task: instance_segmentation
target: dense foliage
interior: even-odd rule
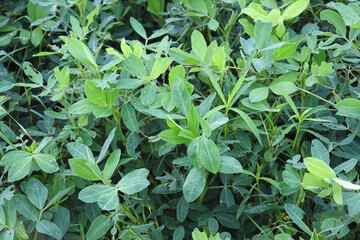
[[[0,2],[0,209],[0,240],[23,239],[194,239],[198,240],[247,239],[356,239],[360,228],[360,202],[358,164],[360,157],[360,91],[358,80],[360,69],[360,2],[352,0],[330,2],[318,0],[106,0],[24,0]]]

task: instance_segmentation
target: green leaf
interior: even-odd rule
[[[82,99],[70,106],[69,110],[70,114],[84,114],[92,112],[95,110],[96,105],[91,102],[88,98],[83,98],[85,99]]]
[[[274,53],[274,59],[275,61],[279,61],[281,60],[290,58],[295,53],[297,48],[297,44],[295,43],[287,43],[285,44],[279,48],[276,49]]]
[[[249,100],[252,102],[259,102],[267,98],[268,97],[269,89],[268,87],[259,87],[261,88],[256,88],[250,91],[249,96]]]
[[[282,13],[283,20],[285,21],[296,17],[302,13],[308,6],[310,2],[310,0],[296,0],[287,7],[285,9]]]
[[[115,126],[109,134],[106,140],[101,149],[98,159],[96,161],[97,164],[102,161],[105,156],[110,145],[114,137],[116,129],[117,129]]]
[[[291,204],[285,204],[285,209],[287,213],[297,226],[301,229],[306,233],[311,236],[312,234],[312,232],[308,227],[302,220],[304,213],[304,211],[300,208],[295,205]]]
[[[130,23],[132,27],[135,31],[135,32],[139,34],[142,38],[147,39],[147,36],[146,31],[143,26],[139,21],[132,17],[130,17]]]
[[[220,167],[220,158],[219,151],[216,145],[213,141],[208,139],[204,136],[200,137],[199,142],[197,149],[197,155],[199,159],[204,165],[206,169],[215,174],[219,171]]]
[[[117,168],[117,167],[119,163],[121,154],[121,150],[120,149],[116,149],[118,150],[113,151],[108,158],[105,165],[103,172],[103,176],[105,180],[109,180]]]
[[[14,229],[8,229],[10,230],[2,231],[2,232],[0,236],[0,240],[13,240],[15,236],[15,234]]]
[[[249,16],[253,19],[255,19],[261,17],[267,16],[267,12],[263,9],[262,4],[256,3],[249,3],[251,4],[247,7],[243,9],[242,9],[241,13],[243,13]]]
[[[330,10],[324,10],[320,12],[320,16],[321,20],[325,20],[327,21],[334,26],[335,26],[336,30],[336,34],[337,33],[343,36],[346,36],[346,27],[345,23],[343,19],[339,14],[334,11]]]
[[[109,216],[101,215],[97,217],[92,221],[92,222],[87,233],[86,234],[86,239],[89,240],[97,240],[103,237],[108,231],[112,225],[111,223],[111,219]]]
[[[278,234],[275,236],[275,240],[293,240],[293,237],[292,239],[291,235],[284,233],[280,234]]]
[[[97,202],[101,195],[107,194],[112,192],[115,188],[107,185],[99,184],[95,184],[86,187],[79,192],[78,198],[82,201],[88,203],[90,203]]]
[[[9,45],[12,39],[16,34],[17,31],[13,31],[13,32],[8,33],[1,36],[0,39],[0,47],[3,47],[8,45],[8,43]]]
[[[196,200],[201,194],[202,193],[204,188],[205,188],[205,184],[206,180],[205,173],[204,169],[202,169],[192,168],[187,176],[183,185],[183,191],[184,197],[187,202],[192,202]]]
[[[186,201],[185,201],[184,197],[180,197],[180,199],[178,200],[176,212],[177,216],[177,220],[180,222],[186,221],[185,220],[186,218],[188,213],[189,207],[189,203]]]
[[[92,53],[88,47],[83,43],[80,40],[72,38],[67,38],[62,36],[60,37],[65,43],[66,47],[74,58],[86,64],[96,67],[98,67],[98,66]]]
[[[2,206],[0,204],[0,227],[2,225],[6,225],[6,219],[5,212]]]
[[[27,196],[31,203],[35,205],[37,208],[41,210],[44,206],[48,195],[48,189],[36,178],[32,178],[28,181],[26,189],[26,192]]]
[[[207,46],[206,42],[203,36],[199,31],[196,30],[192,32],[191,39],[191,43],[192,49],[199,58],[203,61],[205,60],[205,58]]]
[[[42,42],[43,38],[43,33],[41,29],[41,28],[38,27],[34,29],[31,33],[31,35],[30,40],[33,45],[33,46],[37,47]]]
[[[194,10],[200,13],[204,14],[208,14],[208,10],[206,5],[205,0],[184,0],[184,2],[186,5],[190,10]]]
[[[182,240],[184,238],[185,234],[185,228],[182,226],[180,226],[176,228],[173,234],[173,240]]]
[[[47,173],[53,173],[59,170],[59,167],[57,163],[55,158],[52,155],[48,154],[44,154],[38,153],[40,154],[34,154],[33,157],[36,163],[38,164],[42,171],[46,172]]]
[[[219,22],[212,18],[209,22],[208,25],[209,29],[213,31],[216,31],[219,25]]]
[[[138,127],[138,123],[136,117],[135,111],[133,107],[128,103],[129,104],[125,104],[122,109],[122,119],[126,127],[130,130],[134,132],[136,132],[139,130]]]
[[[238,160],[232,157],[226,156],[220,156],[220,168],[219,172],[226,174],[235,174],[240,173],[243,171],[243,167],[242,166]]]
[[[22,195],[19,194],[15,196],[16,208],[18,212],[28,219],[33,221],[37,221],[39,216],[39,211],[31,204],[27,198],[23,195]]]
[[[133,75],[139,77],[146,77],[147,74],[146,71],[145,67],[140,58],[133,54],[130,54],[130,56],[126,58],[123,62],[124,66],[126,70],[127,71]]]
[[[272,30],[272,22],[267,22],[257,21],[255,24],[254,31],[254,35],[256,46],[259,50],[260,49],[264,47],[266,42],[270,37]]]
[[[102,90],[101,88],[97,87],[98,83],[94,81],[86,81],[84,89],[85,89],[85,93],[88,99],[94,104],[100,106],[112,107],[114,105],[119,93],[117,89],[111,92],[109,91],[111,90],[107,89]]]
[[[328,165],[330,165],[330,157],[329,153],[327,149],[319,140],[315,139],[311,142],[311,149],[312,157],[319,159],[323,161]]]
[[[103,194],[99,197],[98,202],[99,205],[102,210],[109,211],[114,209],[119,205],[119,201],[118,192],[115,188],[111,192]]]
[[[338,204],[341,205],[343,204],[342,191],[342,186],[335,181],[332,182],[333,197],[334,201]]]
[[[57,239],[61,239],[62,236],[60,228],[55,224],[47,220],[42,220],[39,222],[37,222],[36,227],[37,231],[53,237]]]
[[[145,105],[149,105],[153,103],[155,101],[156,97],[157,90],[156,88],[156,84],[154,83],[149,85],[148,85],[144,87],[141,91],[140,98],[141,102]]]
[[[232,111],[237,112],[241,116],[248,126],[260,143],[261,143],[261,140],[259,132],[256,126],[250,117],[244,112],[239,109],[234,108],[230,108]]]
[[[53,205],[54,204],[58,201],[64,196],[72,190],[74,186],[71,186],[63,190],[61,190],[57,193],[56,194],[48,203],[45,207],[44,209],[46,209]]]
[[[14,182],[19,180],[23,178],[30,173],[30,172],[32,168],[32,159],[33,158],[29,157],[24,158],[24,159],[16,161],[11,167],[9,171],[8,177],[8,181],[10,182]]]
[[[169,66],[171,62],[171,59],[169,57],[165,57],[167,58],[164,58],[156,60],[154,64],[150,75],[150,79],[149,80],[157,79],[160,75],[166,71]]]
[[[95,181],[101,179],[95,174],[94,174],[90,167],[86,164],[87,162],[88,161],[83,159],[77,158],[73,158],[68,160],[71,168],[75,174],[84,179],[89,180]]]
[[[24,73],[28,76],[31,81],[37,84],[42,85],[43,83],[43,78],[40,72],[37,71],[30,62],[24,62],[23,67]]]
[[[196,110],[194,106],[192,104],[187,115],[187,121],[189,129],[196,137],[198,135],[199,127],[199,118]]]
[[[120,180],[116,186],[120,191],[126,194],[134,194],[139,192],[143,190],[150,184],[148,180],[146,178],[149,172],[147,169],[142,168],[142,169],[133,170],[133,171],[127,174]]]
[[[325,178],[332,179],[335,177],[335,174],[333,170],[323,161],[319,159],[310,157],[308,157],[304,159],[304,163],[306,166],[309,172],[321,178]]]
[[[187,90],[183,81],[183,80],[178,77],[177,77],[172,84],[171,93],[172,100],[177,108],[185,115],[187,115],[189,111],[191,104],[190,96]]]
[[[174,81],[176,78],[177,77],[178,77],[183,80],[185,79],[185,70],[183,66],[181,65],[179,65],[175,67],[170,71],[169,76],[169,84],[171,88]]]
[[[336,9],[341,15],[343,17],[344,21],[347,26],[350,26],[356,23],[360,20],[360,17],[353,8],[344,4],[340,2],[336,2],[334,5]]]

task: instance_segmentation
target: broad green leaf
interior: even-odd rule
[[[122,119],[126,127],[130,130],[134,132],[137,132],[138,130],[138,123],[136,117],[135,111],[133,107],[128,103],[129,104],[125,104],[122,109]]]
[[[30,157],[26,157],[26,158],[16,161],[11,167],[8,174],[8,181],[10,182],[14,182],[19,180],[23,178],[30,173],[30,172],[32,168],[32,158]]]
[[[13,240],[15,236],[15,234],[14,229],[10,229],[8,230],[2,231],[2,233],[0,235],[0,240]]]
[[[156,97],[157,90],[156,88],[156,84],[154,83],[149,85],[148,85],[144,87],[141,91],[140,98],[141,102],[145,105],[149,105],[153,103],[155,101]]]
[[[40,154],[34,154],[33,157],[36,163],[38,164],[42,171],[46,172],[47,173],[53,173],[59,170],[59,167],[57,163],[55,158],[52,155],[48,154],[44,154],[38,153]]]
[[[217,21],[213,18],[211,19],[210,20],[208,24],[209,29],[213,31],[216,31],[219,26],[219,22]]]
[[[19,213],[28,219],[33,221],[37,221],[39,216],[39,211],[31,204],[27,198],[23,195],[18,194],[18,195],[15,196],[16,208]]]
[[[65,42],[65,46],[74,57],[76,59],[86,64],[96,67],[98,66],[92,53],[90,50],[84,43],[77,39],[64,37],[62,35],[61,39]]]
[[[23,67],[24,73],[28,76],[31,81],[37,84],[42,85],[43,83],[43,78],[41,73],[36,70],[30,62],[24,62]]]
[[[333,170],[323,161],[319,159],[310,157],[308,157],[304,159],[304,163],[306,166],[309,172],[321,178],[325,178],[332,179],[335,177],[335,174]]]
[[[2,158],[0,163],[1,163],[2,166],[6,166],[10,167],[16,162],[20,160],[20,161],[24,159],[31,158],[31,153],[24,151],[13,151],[6,153]]]
[[[183,185],[183,191],[184,197],[187,202],[192,202],[194,201],[200,196],[204,189],[206,180],[205,173],[204,169],[202,169],[192,168],[187,176]]]
[[[173,240],[182,240],[184,238],[185,234],[185,228],[182,226],[180,226],[176,228],[173,234]]]
[[[199,127],[199,118],[196,110],[194,106],[192,104],[187,115],[187,121],[189,129],[196,137],[198,135]]]
[[[181,128],[173,119],[170,118],[172,117],[167,117],[166,121],[167,125],[169,128],[178,132],[179,132],[182,130],[182,126]]]
[[[220,158],[219,151],[216,145],[213,141],[208,139],[204,136],[203,136],[199,138],[199,143],[197,147],[197,155],[200,161],[202,162],[206,169],[215,174],[219,171],[220,167]]]
[[[103,175],[105,180],[109,180],[113,174],[116,170],[119,163],[121,154],[121,150],[119,149],[118,149],[111,153],[107,160],[103,171]]]
[[[41,43],[44,36],[43,35],[43,31],[41,30],[42,29],[38,27],[34,29],[31,33],[31,35],[30,40],[33,45],[33,46],[37,47]]]
[[[343,193],[345,194],[349,194],[350,196],[345,195],[344,198],[345,203],[348,207],[348,211],[350,216],[354,216],[360,213],[360,194],[358,193]]]
[[[191,104],[190,96],[185,86],[184,81],[180,78],[177,77],[172,84],[171,93],[172,100],[178,109],[185,115],[187,115],[189,111]]]
[[[186,201],[185,201],[184,197],[180,197],[180,199],[178,200],[176,212],[177,216],[177,220],[180,222],[183,222],[186,218],[188,213],[189,207],[189,203]]]
[[[172,69],[169,74],[169,85],[171,88],[174,81],[176,78],[177,77],[178,77],[183,80],[185,79],[185,70],[183,66],[182,65],[178,65]]]
[[[83,98],[85,99],[82,99],[72,105],[71,106],[69,109],[70,114],[84,114],[92,112],[95,110],[96,105],[91,102],[88,98]]]
[[[205,59],[206,52],[207,46],[206,42],[203,36],[199,31],[196,30],[192,32],[191,39],[191,43],[192,49],[199,58],[204,61]]]
[[[115,188],[107,185],[99,184],[95,184],[86,187],[79,192],[78,198],[82,201],[88,203],[97,202],[101,195],[111,193],[114,189]]]
[[[260,17],[267,16],[267,12],[263,9],[262,4],[256,3],[249,3],[251,4],[247,7],[243,9],[242,9],[241,13],[243,13],[249,16],[253,19],[259,18]]]
[[[67,232],[70,224],[70,211],[66,208],[59,208],[55,214],[54,218],[54,222],[59,228],[61,232],[61,236],[60,240]]]
[[[220,204],[226,204],[227,207],[230,207],[236,204],[235,203],[234,197],[230,189],[226,187],[224,188],[223,189],[220,194]]]
[[[287,43],[285,44],[279,48],[276,49],[274,53],[274,59],[275,61],[279,61],[281,60],[290,58],[296,51],[297,47],[297,44],[295,43]]]
[[[171,60],[168,56],[167,58],[164,58],[156,60],[153,66],[150,76],[150,80],[157,79],[160,75],[166,71],[169,66],[171,62]]]
[[[86,150],[88,147],[85,145],[81,143],[77,142],[71,142],[67,144],[66,145],[66,146],[69,152],[72,156],[74,158],[76,158],[87,159]]]
[[[341,205],[343,204],[342,191],[342,187],[341,185],[336,182],[338,181],[333,181],[332,183],[333,197],[334,201],[338,204]]]
[[[130,23],[132,27],[135,31],[135,32],[139,34],[142,38],[147,39],[147,36],[146,31],[143,26],[139,21],[132,17],[130,17]]]
[[[116,186],[119,190],[120,191],[126,194],[134,194],[139,192],[143,190],[150,184],[148,180],[146,178],[149,172],[147,169],[137,169],[127,174],[118,182]]]
[[[159,135],[160,138],[167,142],[174,144],[181,144],[190,141],[188,138],[183,138],[185,137],[178,136],[179,132],[178,130],[163,130]]]
[[[220,224],[228,228],[234,229],[238,229],[240,228],[240,224],[238,220],[236,220],[235,216],[231,214],[223,213],[219,213],[215,215],[216,219],[218,220]]]
[[[336,9],[341,15],[343,17],[344,21],[347,26],[350,26],[360,21],[360,17],[353,8],[344,4],[340,2],[336,2],[334,5]]]
[[[36,227],[37,231],[53,237],[57,239],[60,239],[62,235],[61,232],[60,228],[55,224],[47,220],[42,220],[39,222],[37,222]]]
[[[310,2],[310,0],[297,0],[295,1],[285,8],[285,9],[282,13],[283,20],[285,21],[296,17],[302,13],[308,6]]]
[[[275,235],[275,240],[293,240],[293,237],[292,239],[291,235],[284,233],[280,234]]]
[[[89,240],[97,240],[101,238],[105,235],[112,225],[111,224],[111,219],[109,216],[101,215],[100,215],[92,221],[92,222],[87,233],[86,234],[86,239]]]
[[[220,156],[220,168],[219,172],[226,174],[235,174],[240,173],[243,171],[243,167],[242,166],[238,160],[232,157],[226,156]]]
[[[256,46],[258,49],[262,49],[265,45],[266,42],[270,37],[272,30],[272,24],[271,22],[267,22],[257,21],[255,24],[254,31],[254,35]]]
[[[190,141],[188,145],[187,150],[188,159],[192,165],[196,168],[200,169],[203,165],[198,157],[196,151],[197,153],[197,147],[199,143],[199,137]]]
[[[75,174],[84,179],[93,181],[100,180],[100,178],[94,174],[90,167],[86,164],[87,162],[88,161],[83,159],[77,158],[73,158],[68,160],[71,168]]]
[[[330,10],[324,10],[320,12],[320,16],[321,20],[326,20],[336,28],[336,33],[337,33],[343,36],[346,36],[346,27],[345,23],[343,19],[339,14],[334,11]]]
[[[319,140],[315,139],[311,142],[311,151],[312,157],[319,159],[323,161],[328,165],[330,165],[330,157],[329,153],[327,149]]]
[[[37,208],[41,210],[43,208],[47,198],[48,194],[48,189],[36,178],[32,178],[28,181],[26,191],[27,196],[31,203],[35,205]]]
[[[125,79],[126,78],[121,78],[123,79],[119,79],[115,84],[118,89],[135,89],[141,86],[146,83],[146,80],[142,79],[132,78],[134,79],[129,78]]]
[[[306,233],[311,236],[312,234],[312,232],[308,227],[302,220],[304,213],[304,211],[300,208],[295,205],[291,204],[285,204],[285,209],[287,213],[297,226],[301,229]]]
[[[267,98],[268,97],[269,89],[268,87],[259,87],[261,88],[256,88],[250,91],[249,96],[249,100],[252,102],[258,102],[263,100]]]
[[[184,0],[184,2],[186,5],[190,10],[194,10],[200,13],[204,14],[208,14],[208,9],[206,5],[205,0]]]
[[[101,88],[99,88],[97,87],[98,83],[93,81],[86,81],[85,86],[85,93],[87,97],[93,104],[102,106],[106,106],[107,104],[105,95]]]
[[[116,189],[113,189],[113,191],[101,195],[98,200],[98,203],[101,209],[104,210],[109,211],[114,209],[119,205],[119,201],[118,192]]]
[[[140,58],[133,54],[130,54],[130,56],[126,58],[123,62],[124,66],[126,70],[127,71],[133,75],[139,77],[146,77],[147,75],[145,67]]]

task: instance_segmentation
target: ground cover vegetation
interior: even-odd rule
[[[360,2],[349,0],[336,1],[308,0],[94,0],[31,0],[27,1],[1,1],[0,8],[0,240],[20,239],[175,239],[217,240],[228,239],[356,239],[360,229],[359,161],[360,157],[360,91],[358,81],[360,66]]]

